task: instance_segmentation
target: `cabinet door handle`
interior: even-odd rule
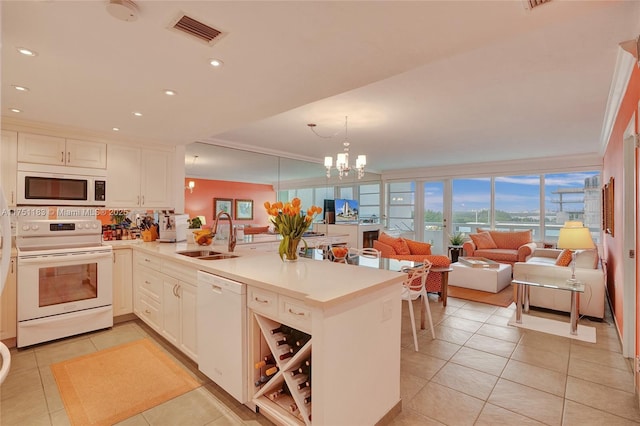
[[[258,297],[254,297],[254,300],[259,303],[263,303],[265,304],[270,303],[268,302],[270,301],[261,299]]]
[[[145,280],[144,283],[148,285],[152,284],[147,280]]]
[[[146,258],[143,260],[146,262],[150,262],[150,259]]]
[[[112,254],[113,261],[114,265],[116,262],[115,253]]]
[[[294,315],[300,316],[304,316],[306,314],[303,312],[297,312],[293,311],[290,307],[288,310],[288,312]]]
[[[61,163],[64,163],[64,151],[62,151],[61,154]]]
[[[150,309],[145,309],[145,314],[149,314],[148,315],[152,313],[148,310]]]
[[[67,163],[70,163],[70,151],[68,151],[67,154]]]
[[[143,194],[142,199],[142,205],[146,204],[145,203],[145,197]]]
[[[14,204],[14,191],[11,191],[11,203]]]
[[[14,271],[14,264],[15,262],[12,258],[11,261],[11,273],[15,272]]]
[[[137,199],[137,205],[140,205],[140,197],[138,194]]]

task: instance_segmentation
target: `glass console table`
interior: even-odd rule
[[[512,320],[508,324],[525,328],[529,328],[544,332],[587,341],[595,343],[595,328],[586,326],[578,326],[578,314],[579,294],[584,292],[585,288],[584,284],[579,282],[571,283],[564,278],[553,279],[547,278],[547,282],[536,282],[520,280],[513,280],[512,282],[516,287],[516,305],[515,324]],[[568,291],[571,293],[570,321],[569,334],[560,331],[557,324],[564,324],[563,327],[566,327],[566,323],[544,318],[528,316],[529,321],[523,321],[523,311],[528,314],[529,310],[529,295],[531,287],[538,287]]]

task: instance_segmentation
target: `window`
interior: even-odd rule
[[[541,241],[540,221],[541,217],[540,212],[540,183],[541,179],[540,175],[528,175],[526,176],[507,176],[495,178],[495,228],[499,230],[508,230],[508,231],[532,229],[533,241]]]
[[[460,232],[469,233],[475,233],[477,227],[488,228],[491,226],[490,216],[491,206],[491,178],[472,178],[470,179],[454,179],[452,182],[452,233]]]
[[[389,183],[387,192],[388,218],[387,228],[392,232],[400,235],[406,238],[415,239],[414,224],[415,185],[414,182],[399,182],[397,183]]]
[[[361,221],[368,221],[371,223],[377,223],[380,218],[380,183],[370,183],[368,184],[362,184],[358,186],[359,194],[359,212]]]

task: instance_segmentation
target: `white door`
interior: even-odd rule
[[[17,132],[7,131],[3,130],[2,135],[0,152],[1,170],[0,174],[1,184],[9,206],[15,206],[17,201],[17,195],[16,191],[17,183]]]
[[[168,152],[143,150],[141,166],[142,173],[141,178],[141,206],[146,207],[170,207],[171,201],[171,156]]]
[[[177,279],[163,275],[162,306],[162,333],[174,346],[178,346],[178,342],[180,341],[180,314],[179,283]]]
[[[181,338],[180,349],[196,362],[197,360],[197,286],[180,281],[179,291],[181,306]]]
[[[133,312],[133,305],[132,266],[132,249],[119,249],[113,251],[113,313],[114,317],[120,315],[128,314]]]
[[[60,165],[64,165],[66,157],[66,142],[64,138],[26,133],[18,133],[18,161],[32,163]]]

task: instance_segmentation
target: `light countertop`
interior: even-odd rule
[[[195,244],[146,242],[140,243],[133,242],[129,246],[121,243],[114,247],[131,247],[136,251],[157,255],[208,272],[233,280],[295,298],[304,300],[308,305],[326,308],[348,301],[381,288],[400,284],[405,274],[372,268],[301,258],[296,262],[282,262],[277,253],[256,252],[245,247],[237,246],[234,253],[238,258],[215,260],[200,260],[175,253],[187,250],[212,250],[227,253],[226,242],[222,241],[210,246],[199,246]]]

